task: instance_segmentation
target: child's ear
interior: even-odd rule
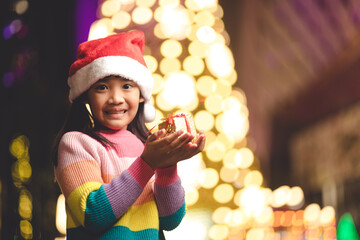
[[[140,96],[140,98],[139,102],[141,103],[145,101],[144,97]]]

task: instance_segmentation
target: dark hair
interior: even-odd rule
[[[65,133],[72,131],[79,131],[84,133],[95,139],[100,142],[103,146],[108,147],[113,147],[113,143],[98,133],[99,130],[104,128],[91,116],[85,105],[87,97],[87,91],[80,96],[74,100],[71,105],[66,119],[62,127],[56,136],[52,149],[52,155],[53,163],[56,167],[58,163],[57,159],[58,151],[59,144],[62,137]],[[136,115],[132,122],[128,125],[127,129],[139,138],[144,143],[149,135],[149,132],[145,124],[144,111],[144,102],[141,102]]]

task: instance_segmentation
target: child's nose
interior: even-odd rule
[[[119,104],[124,102],[125,101],[123,95],[122,93],[121,95],[121,91],[113,90],[115,91],[112,91],[109,99],[109,103],[115,104]]]

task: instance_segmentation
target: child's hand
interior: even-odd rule
[[[189,133],[183,133],[182,131],[178,131],[174,133],[164,137],[165,133],[165,129],[162,129],[149,136],[146,142],[145,148],[141,158],[154,170],[158,168],[162,168],[171,166],[182,160],[188,159],[202,151],[204,149],[205,141],[205,136],[203,132],[199,132],[196,142],[191,142],[195,137]]]

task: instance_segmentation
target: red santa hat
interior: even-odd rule
[[[140,89],[141,94],[145,101],[144,110],[145,122],[152,122],[155,118],[155,109],[150,103],[154,82],[151,72],[148,69],[144,60],[143,56],[145,40],[144,33],[140,31],[131,31],[113,35],[100,39],[93,40],[85,42],[79,45],[77,53],[77,59],[70,67],[68,82],[70,88],[69,97],[71,102],[91,87],[95,83],[99,80],[110,75],[117,75],[136,82]]]

